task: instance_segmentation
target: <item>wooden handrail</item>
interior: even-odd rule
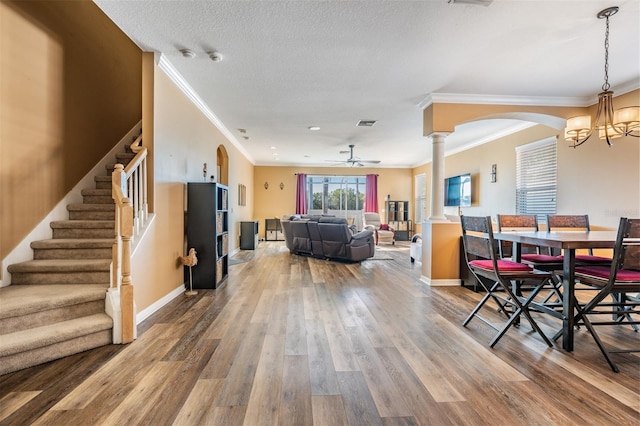
[[[112,253],[112,265],[111,289],[118,294],[120,316],[119,322],[114,320],[114,339],[114,343],[128,343],[134,340],[136,336],[136,328],[133,292],[133,286],[131,278],[131,257],[133,240],[144,226],[148,217],[147,198],[147,169],[146,164],[147,148],[140,145],[141,139],[141,134],[131,146],[131,150],[137,153],[125,168],[122,164],[116,164],[112,176],[112,196],[114,200],[116,213],[115,218],[115,236]]]
[[[141,150],[136,153],[136,155],[129,163],[124,169],[128,179],[132,174],[142,163],[146,159],[147,155],[147,148],[143,147]]]

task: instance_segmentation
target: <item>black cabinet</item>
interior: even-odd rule
[[[255,250],[258,245],[258,221],[241,221],[240,224],[240,249],[245,250]]]
[[[187,183],[187,210],[186,217],[187,251],[192,247],[196,250],[198,262],[192,269],[193,289],[215,289],[225,280],[228,274],[229,228],[228,201],[228,187],[217,183]],[[185,284],[189,286],[189,269],[185,266]]]

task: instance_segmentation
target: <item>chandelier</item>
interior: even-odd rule
[[[590,115],[568,118],[565,130],[565,139],[572,142],[574,148],[583,144],[597,129],[600,139],[605,140],[609,146],[612,146],[611,139],[627,136],[640,137],[640,106],[634,106],[622,108],[614,111],[613,102],[613,92],[608,81],[609,28],[609,18],[618,12],[619,8],[614,6],[604,9],[597,14],[598,19],[606,19],[605,44],[604,42],[605,52],[604,83],[601,91],[598,95],[598,104],[595,119],[592,124]]]

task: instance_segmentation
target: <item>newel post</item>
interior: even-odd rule
[[[114,319],[114,343],[129,343],[135,339],[135,315],[133,286],[131,280],[131,250],[133,231],[133,207],[130,199],[126,197],[127,191],[127,177],[122,164],[116,164],[112,176],[112,192],[116,210],[115,219],[115,238],[113,248],[112,282],[111,286],[119,296],[118,307],[111,310],[113,315],[117,315]]]
[[[130,199],[125,198],[121,208],[120,227],[120,231],[122,242],[122,280],[120,290],[121,310],[122,332],[122,343],[128,343],[133,341],[135,337],[135,323],[134,300],[133,286],[131,280],[131,250],[133,230],[133,207]]]

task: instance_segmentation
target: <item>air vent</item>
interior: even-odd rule
[[[357,124],[358,127],[372,127],[376,122],[376,120],[359,120]]]
[[[449,5],[450,4],[468,4],[475,5],[488,6],[494,1],[492,0],[448,0]]]

